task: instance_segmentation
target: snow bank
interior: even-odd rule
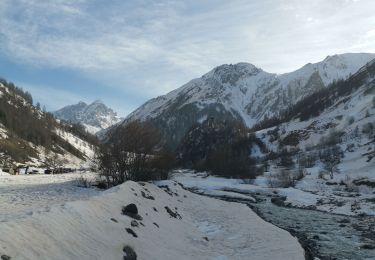
[[[184,190],[174,182],[168,182],[168,190],[163,190],[151,184],[142,185],[134,182],[129,182],[111,189],[86,201],[77,201],[68,203],[61,207],[53,207],[49,212],[37,213],[24,219],[0,223],[0,255],[5,254],[15,259],[109,259],[124,259],[123,246],[128,245],[134,249],[140,259],[150,260],[155,259],[275,259],[304,259],[304,253],[296,238],[292,237],[289,233],[274,226],[264,221],[245,205],[227,202],[197,195]],[[132,227],[131,223],[133,219],[121,213],[122,207],[132,202],[137,205],[139,215],[144,219],[138,222],[138,226]],[[130,228],[136,233],[137,238],[128,233],[124,228]]]

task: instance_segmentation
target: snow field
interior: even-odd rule
[[[11,220],[0,224],[0,233],[5,235],[0,237],[0,254],[5,254],[17,259],[122,259],[124,254],[122,249],[126,245],[131,246],[137,254],[139,259],[240,259],[283,259],[287,260],[304,259],[304,252],[298,241],[287,232],[276,227],[262,220],[249,208],[242,204],[226,202],[190,193],[172,181],[168,183],[169,190],[166,191],[148,183],[142,185],[129,181],[122,185],[115,187],[85,201],[69,202],[62,206],[52,207],[50,211],[31,215],[26,218]],[[137,205],[139,214],[143,219],[136,228],[131,226],[132,218],[121,214],[121,208],[132,202]],[[180,215],[181,219],[172,217],[167,211],[165,207]],[[125,228],[130,228],[137,234],[137,238],[126,232]],[[153,196],[154,200],[143,197],[142,193]]]

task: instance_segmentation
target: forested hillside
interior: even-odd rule
[[[77,158],[84,160],[87,158],[84,152],[76,147],[70,141],[63,138],[56,130],[60,130],[72,134],[89,145],[96,145],[96,138],[87,133],[81,126],[69,124],[55,120],[54,116],[43,109],[39,103],[34,106],[32,95],[28,92],[1,78],[0,83],[0,123],[1,133],[0,142],[0,149],[2,156],[9,157],[11,161],[20,162],[26,162],[34,159],[41,160],[45,153],[53,152],[61,155],[68,153]]]

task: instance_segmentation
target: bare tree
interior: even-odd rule
[[[124,126],[117,128],[111,135],[108,142],[101,147],[98,158],[98,168],[101,175],[106,179],[108,186],[120,184],[127,180],[142,181],[161,178],[160,172],[165,168],[171,166],[164,164],[167,154],[161,151],[159,147],[160,139],[160,135],[158,130],[148,124],[137,121],[133,121],[128,123]]]
[[[320,158],[324,165],[324,167],[330,174],[330,178],[333,179],[333,177],[334,173],[339,172],[338,165],[340,163],[342,155],[342,152],[339,146],[334,146],[323,149],[320,153]]]
[[[64,158],[58,157],[60,156],[56,153],[52,153],[51,151],[48,151],[45,157],[44,163],[45,167],[51,170],[52,172],[52,174],[57,173],[59,169],[63,167],[67,162],[68,161]]]
[[[3,153],[0,153],[0,167],[2,168],[6,167],[5,168],[10,166],[12,165],[12,161],[10,157],[10,156],[7,155]]]

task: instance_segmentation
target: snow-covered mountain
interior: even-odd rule
[[[277,179],[277,174],[284,174],[281,166],[285,167],[302,169],[303,174],[293,188],[279,193],[287,197],[286,202],[293,206],[302,207],[312,207],[319,210],[349,215],[375,215],[375,207],[373,203],[368,203],[368,196],[374,193],[375,181],[375,64],[375,59],[361,68],[348,79],[307,97],[288,109],[287,116],[281,117],[281,121],[274,121],[272,127],[262,129],[256,132],[256,136],[265,144],[267,152],[258,156],[268,161],[267,171],[255,183],[267,182],[271,183]],[[294,160],[295,166],[288,166],[282,165],[280,157],[287,155]],[[270,153],[275,153],[274,159],[267,157]],[[351,193],[356,193],[355,198],[351,198]]]
[[[314,64],[310,63],[293,72],[282,74],[269,73],[249,63],[240,63],[232,65],[222,65],[215,68],[200,78],[194,79],[181,87],[165,95],[152,99],[133,112],[126,118],[125,122],[133,120],[150,121],[162,130],[164,136],[168,137],[168,141],[172,146],[176,145],[190,127],[197,122],[201,122],[210,117],[225,119],[234,119],[243,121],[249,127],[265,118],[273,116],[310,94],[322,88],[339,79],[345,79],[371,60],[375,58],[375,54],[363,53],[348,53],[339,55],[328,56],[322,61]]]
[[[53,112],[53,113],[57,118],[75,123],[81,123],[89,132],[94,134],[101,130],[105,129],[123,120],[112,109],[107,107],[104,103],[99,100],[97,100],[90,104],[87,104],[82,101],[76,104],[64,107],[57,111]]]

